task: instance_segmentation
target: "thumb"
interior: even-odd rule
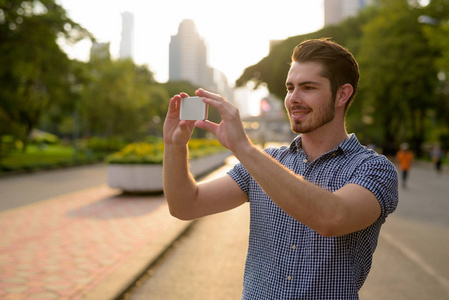
[[[216,135],[216,131],[218,127],[218,125],[212,122],[205,120],[200,120],[195,122],[195,127],[203,129],[208,131]]]

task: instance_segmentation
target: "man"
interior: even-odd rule
[[[408,143],[403,143],[400,145],[400,149],[396,154],[396,158],[399,163],[399,166],[402,172],[402,184],[403,188],[407,188],[407,184],[408,174],[410,169],[414,158],[413,152],[410,149],[409,151],[409,147]]]
[[[347,110],[356,92],[359,76],[357,62],[346,49],[326,39],[305,41],[295,48],[287,78],[285,104],[293,131],[300,134],[289,147],[273,148],[261,151],[252,144],[246,135],[237,109],[221,96],[200,89],[195,92],[206,103],[218,110],[223,120],[219,125],[206,121],[179,121],[179,101],[188,95],[184,93],[172,97],[164,127],[165,152],[164,162],[164,191],[172,215],[181,219],[193,219],[231,209],[249,201],[251,211],[249,245],[245,269],[242,299],[358,299],[358,293],[369,272],[380,229],[386,218],[396,207],[398,199],[396,169],[386,158],[360,145],[355,136],[347,134],[344,121]],[[188,141],[195,126],[213,132],[223,146],[231,150],[240,162],[226,176],[207,182],[197,184],[188,170]]]

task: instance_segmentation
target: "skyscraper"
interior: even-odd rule
[[[123,59],[126,58],[133,58],[134,54],[134,15],[129,12],[125,12],[121,14],[122,16],[122,28],[120,48],[119,53],[119,57]]]
[[[324,0],[324,24],[325,26],[329,25],[333,25],[337,24],[348,17],[356,15],[358,11],[371,4],[372,4],[373,0]]]
[[[193,21],[188,19],[189,20],[184,20],[180,23],[177,35],[171,37],[169,48],[169,80],[172,81],[186,80],[195,85],[202,86],[206,88],[213,85],[213,69],[207,65],[207,50],[205,42],[199,35]]]

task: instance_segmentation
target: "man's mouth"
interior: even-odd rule
[[[299,116],[304,115],[308,113],[308,111],[300,111],[302,112],[295,111],[297,112],[292,112],[292,115],[295,116]]]
[[[293,108],[292,107],[291,112],[292,117],[296,118],[300,118],[306,115],[312,111],[310,109],[302,108]]]

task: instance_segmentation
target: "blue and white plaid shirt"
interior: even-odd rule
[[[301,136],[297,137],[289,147],[271,148],[264,150],[271,156],[285,166],[314,184],[333,192],[348,184],[353,183],[365,187],[377,197],[382,209],[381,215],[375,223],[364,229],[347,235],[335,237],[323,237],[310,228],[295,220],[273,203],[241,164],[238,164],[228,173],[248,196],[250,204],[250,226],[249,245],[245,269],[242,299],[358,299],[358,292],[369,273],[381,226],[388,215],[394,211],[398,202],[397,173],[393,164],[385,157],[363,147],[358,141],[355,135],[351,134],[349,138],[344,141],[337,147],[310,163],[301,146]]]

